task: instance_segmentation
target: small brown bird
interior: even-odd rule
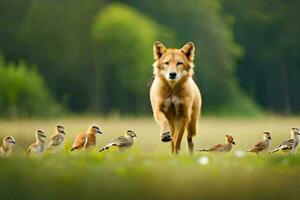
[[[296,154],[299,146],[299,137],[300,133],[298,128],[292,128],[291,131],[291,139],[286,140],[282,142],[279,146],[270,152],[270,153],[274,153],[280,151],[284,152],[285,153],[292,153]]]
[[[200,151],[212,152],[225,153],[230,152],[232,148],[232,145],[235,145],[235,143],[232,136],[228,135],[225,135],[226,139],[226,143],[224,144],[218,144],[213,146],[209,148],[197,150]]]
[[[263,140],[254,145],[254,146],[247,151],[248,152],[252,152],[257,154],[258,156],[259,154],[259,153],[263,152],[268,150],[268,149],[271,144],[271,133],[267,131],[263,132]]]
[[[3,138],[3,143],[0,148],[0,156],[5,157],[9,156],[10,155],[12,151],[12,147],[16,144],[15,139],[11,136],[7,136]]]
[[[137,137],[134,131],[130,130],[127,130],[124,135],[125,136],[120,136],[110,142],[104,147],[100,150],[98,151],[101,152],[108,149],[112,146],[114,146],[118,147],[120,151],[123,151],[130,147],[134,144],[134,137]]]
[[[94,125],[93,125],[89,127],[86,133],[82,133],[77,136],[72,146],[71,151],[82,149],[85,150],[85,149],[96,145],[96,135],[97,133],[102,134],[98,126]]]
[[[43,130],[37,130],[35,134],[36,140],[36,142],[30,145],[27,151],[27,154],[34,154],[38,155],[44,152],[45,141],[44,140],[46,137],[46,135],[45,135]]]
[[[64,138],[65,134],[66,134],[63,126],[59,125],[57,125],[56,128],[56,133],[50,137],[48,144],[47,150],[55,150],[60,151],[64,144]]]

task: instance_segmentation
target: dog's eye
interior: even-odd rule
[[[169,65],[169,62],[164,62],[164,65]]]
[[[183,62],[177,62],[177,66],[182,65],[183,65]]]

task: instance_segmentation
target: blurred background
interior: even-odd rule
[[[194,41],[196,48],[195,79],[201,89],[203,97],[203,113],[207,115],[236,115],[259,116],[268,113],[295,115],[300,113],[300,11],[300,1],[296,0],[179,0],[153,0],[149,1],[131,0],[8,0],[0,0],[0,117],[48,117],[76,113],[82,113],[108,115],[114,113],[126,115],[151,115],[148,93],[152,77],[152,67],[153,59],[152,46],[154,41],[160,40],[168,47],[175,47],[179,48],[189,41]]]

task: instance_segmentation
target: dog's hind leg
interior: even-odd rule
[[[189,151],[192,155],[194,150],[193,137],[196,135],[197,131],[197,121],[199,117],[200,109],[199,111],[198,106],[194,106],[192,110],[191,117],[187,127],[187,139]]]
[[[192,155],[193,154],[194,148],[193,140],[193,136],[197,135],[196,134],[197,119],[196,118],[192,118],[188,125],[187,130],[187,139],[189,151]]]
[[[172,124],[171,122],[170,126],[170,130],[172,138],[171,143],[171,153],[174,154],[175,152],[175,144],[174,139],[175,131],[175,127],[174,123]]]

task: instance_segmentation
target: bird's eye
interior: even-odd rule
[[[164,65],[169,65],[169,62],[164,62]]]
[[[182,65],[183,65],[183,62],[177,62],[177,66]]]

